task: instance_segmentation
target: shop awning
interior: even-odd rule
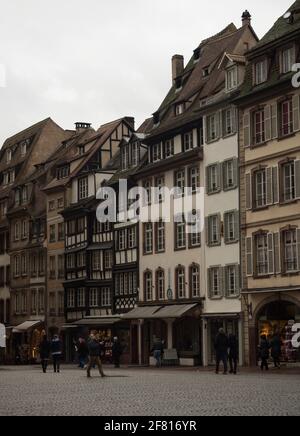
[[[79,326],[77,327],[84,326],[102,326],[113,325],[121,321],[120,317],[94,317],[90,318],[84,318],[80,320],[73,323],[74,327]]]
[[[13,328],[12,332],[15,333],[22,333],[30,330],[42,324],[42,321],[38,320],[40,321],[27,321]]]
[[[154,314],[160,309],[161,309],[161,306],[146,306],[142,307],[139,307],[134,309],[130,312],[126,314],[122,315],[122,319],[134,320],[135,319],[153,319]]]
[[[154,314],[152,318],[155,319],[175,319],[180,318],[184,315],[189,311],[194,308],[199,304],[197,302],[196,304],[180,305],[171,305],[163,307]]]
[[[240,314],[238,313],[213,313],[211,314],[206,314],[202,315],[202,318],[205,319],[236,319],[240,317]]]

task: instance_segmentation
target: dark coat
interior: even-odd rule
[[[229,344],[227,335],[224,333],[218,333],[215,340],[215,349],[218,354],[227,354],[228,352]]]
[[[58,355],[62,354],[62,343],[60,339],[53,339],[51,342],[51,351],[52,355]]]
[[[39,348],[40,352],[40,357],[42,360],[47,359],[49,359],[51,350],[51,343],[47,340],[43,340],[40,344]]]
[[[239,352],[238,341],[235,335],[230,335],[228,339],[229,351],[229,356],[234,359],[237,359],[238,357]]]
[[[268,359],[270,355],[270,345],[268,341],[269,340],[262,339],[260,343],[260,348],[259,346],[260,352],[260,357],[263,359]]]
[[[281,340],[279,336],[278,335],[274,335],[271,341],[271,354],[273,358],[279,358],[281,355]]]
[[[81,343],[79,342],[77,346],[78,352],[79,357],[84,357],[88,356],[89,352],[88,347],[86,343],[87,342],[81,342]]]
[[[112,355],[113,357],[117,357],[117,358],[121,356],[123,352],[123,350],[122,346],[119,341],[117,341],[113,343],[112,350]]]
[[[99,342],[97,340],[93,339],[88,342],[88,348],[89,356],[92,357],[101,357],[101,346]]]
[[[156,341],[158,342],[155,342],[151,351],[153,352],[155,351],[159,351],[163,352],[164,348],[164,346],[162,342],[160,341]]]

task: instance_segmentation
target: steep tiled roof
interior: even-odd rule
[[[50,121],[51,121],[51,118],[46,118],[48,119],[43,120],[24,130],[12,136],[5,141],[1,149],[1,152],[14,145],[33,136],[37,133]]]

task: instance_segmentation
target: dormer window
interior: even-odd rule
[[[282,50],[280,55],[281,59],[280,65],[281,67],[281,74],[285,74],[291,72],[292,70],[292,68],[295,62],[295,49],[294,47],[290,47]]]
[[[25,185],[22,189],[22,203],[25,204],[28,202],[28,187],[26,186]]]
[[[238,85],[238,70],[237,66],[234,66],[227,70],[226,75],[226,87],[227,91],[230,91],[236,89]]]
[[[176,104],[175,107],[175,115],[178,116],[182,114],[183,114],[184,110],[184,104],[182,103],[178,103],[180,104]]]
[[[21,201],[21,193],[19,189],[15,191],[15,206],[19,207],[18,206],[20,205]]]
[[[128,147],[126,146],[125,145],[122,149],[122,170],[126,170],[128,167]]]
[[[28,139],[23,141],[22,141],[20,145],[21,149],[21,156],[23,157],[27,154],[28,146],[30,145],[31,141],[32,140]]]
[[[157,162],[157,161],[161,160],[161,143],[153,145],[152,153],[153,158],[153,162]]]
[[[195,63],[199,61],[201,53],[201,48],[199,47],[195,49],[194,52],[194,61]]]
[[[188,151],[193,149],[194,148],[194,144],[193,131],[183,134],[183,151]]]
[[[57,169],[57,178],[58,180],[63,179],[68,177],[70,173],[70,167],[68,166],[64,166],[62,167]]]
[[[268,62],[267,58],[256,63],[254,67],[254,71],[255,77],[254,76],[255,81],[255,85],[258,85],[266,82],[268,78]]]
[[[202,74],[204,78],[205,78],[209,76],[210,72],[210,71],[209,67],[205,67],[204,69],[203,67]]]
[[[15,173],[14,169],[3,174],[3,185],[9,185],[13,183],[14,183],[15,179]]]
[[[139,163],[139,146],[137,142],[136,142],[132,144],[131,153],[131,158],[132,162],[131,163],[133,167],[136,167]]]
[[[12,158],[12,150],[10,149],[9,148],[6,152],[6,163],[10,163]]]
[[[78,153],[79,155],[83,155],[85,152],[85,146],[83,145],[79,145],[78,148]]]
[[[153,122],[154,126],[157,126],[160,122],[160,116],[159,112],[157,112],[153,114]]]

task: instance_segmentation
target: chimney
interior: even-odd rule
[[[77,122],[75,124],[77,134],[78,133],[79,133],[83,131],[84,130],[90,129],[91,127],[91,123]]]
[[[183,74],[184,68],[184,57],[181,55],[174,55],[172,58],[172,84],[174,84],[176,79],[177,78]]]
[[[242,23],[243,27],[251,25],[251,17],[252,19],[251,15],[248,10],[245,10],[242,16]]]

